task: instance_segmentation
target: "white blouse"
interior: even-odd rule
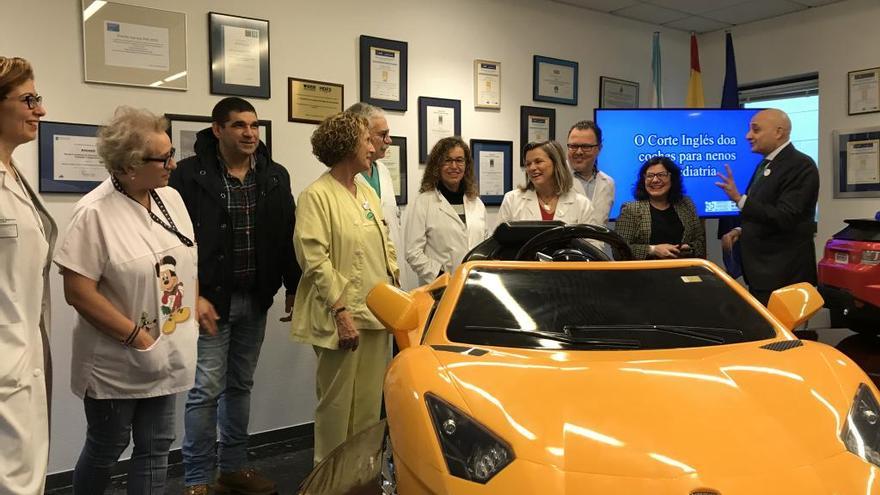
[[[72,392],[81,398],[87,395],[96,399],[152,397],[176,393],[191,388],[194,382],[198,333],[195,302],[197,287],[197,246],[186,247],[178,237],[154,221],[142,206],[115,189],[109,178],[75,204],[73,217],[55,257],[56,264],[98,282],[98,291],[131,320],[143,324],[157,342],[147,350],[125,347],[116,339],[98,330],[80,315],[74,330],[71,370]],[[193,228],[183,201],[176,190],[166,187],[155,190],[180,233],[194,241]],[[151,211],[167,224],[167,220],[155,201],[151,201]]]

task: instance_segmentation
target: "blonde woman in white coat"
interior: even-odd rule
[[[586,196],[577,193],[573,188],[573,177],[564,160],[565,154],[560,144],[553,141],[532,142],[525,146],[523,152],[523,164],[526,176],[526,184],[505,194],[498,216],[498,223],[519,220],[560,220],[567,224],[582,224],[603,225],[604,223]]]
[[[468,145],[459,137],[448,137],[437,142],[431,151],[422,180],[419,194],[406,214],[405,232],[406,260],[418,276],[420,284],[428,283],[444,272],[450,272],[458,266],[468,251],[487,237],[486,222],[486,209],[479,197],[471,154]]]

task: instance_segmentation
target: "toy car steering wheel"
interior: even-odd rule
[[[552,259],[554,253],[558,250],[564,250],[565,257],[571,257],[571,250],[581,251],[586,259],[596,261],[612,261],[602,250],[587,242],[573,242],[577,240],[588,240],[592,239],[607,243],[618,253],[620,260],[633,260],[630,246],[617,234],[604,227],[584,224],[560,226],[537,234],[526,242],[517,253],[515,259],[521,261],[534,261],[537,257],[539,252]]]

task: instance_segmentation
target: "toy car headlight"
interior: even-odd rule
[[[483,426],[458,409],[432,394],[425,394],[426,403],[449,472],[454,476],[479,483],[484,484],[514,460],[515,456],[510,446]]]
[[[850,452],[875,465],[880,466],[880,405],[868,386],[864,384],[860,384],[841,435],[842,440]]]

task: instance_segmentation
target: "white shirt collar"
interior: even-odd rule
[[[773,151],[764,157],[767,161],[771,161],[780,153],[782,149],[789,145],[792,141],[788,140]]]

